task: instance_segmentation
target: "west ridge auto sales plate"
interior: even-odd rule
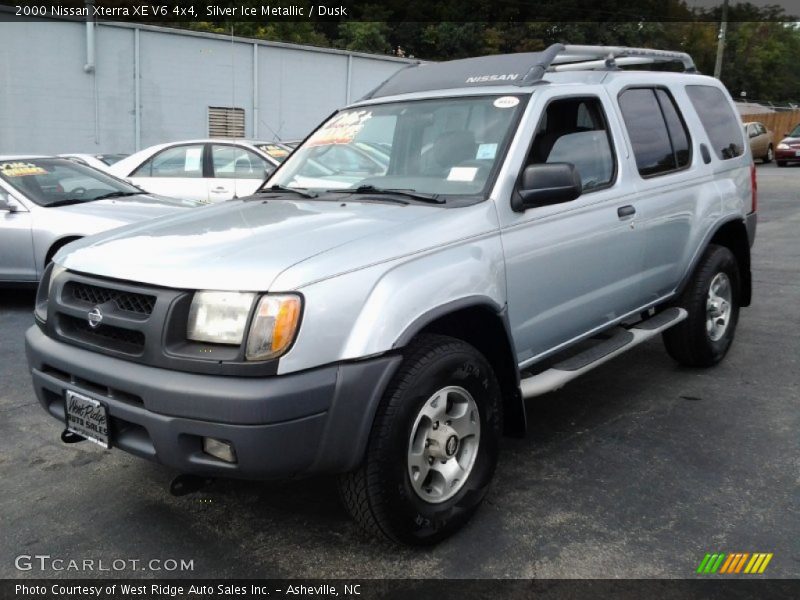
[[[66,389],[65,403],[66,426],[69,431],[81,436],[105,448],[109,448],[107,407],[100,402],[90,397]]]

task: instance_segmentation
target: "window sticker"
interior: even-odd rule
[[[313,134],[306,144],[307,147],[340,144],[347,144],[353,141],[356,136],[372,116],[371,111],[361,110],[360,111],[346,112],[336,116]]]
[[[258,147],[263,151],[269,156],[276,159],[284,158],[290,154],[285,148],[275,145],[269,144],[260,146]]]
[[[37,175],[44,175],[48,173],[45,169],[32,163],[18,162],[7,162],[5,163],[0,163],[0,174],[9,177],[17,177]]]
[[[189,148],[186,150],[185,161],[185,171],[189,172],[194,171],[201,171],[201,160],[202,148]]]
[[[519,98],[512,96],[505,96],[496,99],[493,104],[496,108],[509,108],[517,106],[519,103]]]
[[[484,143],[479,145],[477,151],[475,159],[494,159],[496,155],[498,143]]]
[[[452,167],[448,175],[447,180],[452,181],[470,182],[474,181],[478,168],[476,167]]]

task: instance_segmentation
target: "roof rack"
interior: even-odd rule
[[[484,56],[436,63],[421,63],[413,64],[397,72],[362,98],[363,100],[400,94],[447,89],[501,85],[529,86],[541,81],[547,72],[603,69],[612,70],[621,66],[677,62],[682,64],[685,72],[697,72],[692,58],[687,53],[627,47],[553,44],[542,52]]]

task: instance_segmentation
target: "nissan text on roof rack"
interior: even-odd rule
[[[719,81],[696,73],[691,58],[683,53],[624,48],[554,45],[541,52],[423,64],[401,70],[362,99],[327,118],[275,171],[255,195],[89,238],[58,254],[39,285],[34,324],[25,335],[34,388],[43,408],[63,424],[65,441],[90,440],[168,465],[181,472],[175,491],[187,491],[206,477],[263,479],[337,473],[343,502],[364,529],[403,544],[433,544],[460,529],[475,512],[493,478],[501,436],[525,433],[525,401],[566,385],[570,380],[660,334],[670,356],[683,365],[710,368],[724,358],[732,343],[740,311],[751,299],[750,250],[757,226],[754,164],[731,99]],[[682,72],[620,68],[674,62]]]

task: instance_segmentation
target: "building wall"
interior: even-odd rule
[[[359,98],[409,62],[401,59],[208,34],[131,24],[96,24],[96,72],[86,73],[86,24],[77,21],[0,21],[0,154],[22,153],[129,152],[160,142],[208,136],[207,110],[209,106],[233,106],[245,109],[246,135],[265,140],[302,138],[333,110]],[[135,96],[138,65],[140,104],[137,118]]]

